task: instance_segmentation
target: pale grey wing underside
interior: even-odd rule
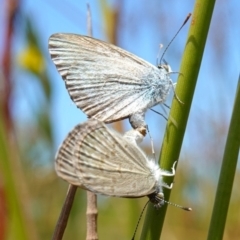
[[[72,184],[89,190],[93,192],[111,196],[126,197],[140,197],[148,195],[155,191],[157,183],[147,163],[149,161],[141,149],[137,147],[137,145],[130,142],[114,131],[107,128],[104,123],[93,119],[91,119],[84,123],[77,125],[69,134],[61,146],[56,156],[55,167],[57,174],[62,178]]]
[[[171,86],[171,80],[165,69],[159,69],[149,63],[122,49],[110,44],[89,37],[71,34],[53,34],[49,40],[49,50],[51,57],[59,72],[64,80],[70,95],[75,104],[90,117],[106,122],[111,122],[126,118],[137,112],[144,112],[149,108],[159,103],[164,102]]]

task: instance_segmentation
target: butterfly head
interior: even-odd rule
[[[158,69],[164,69],[167,73],[171,73],[172,71],[171,67],[170,66],[167,62],[167,61],[163,59],[163,64],[158,64]]]
[[[153,203],[154,207],[158,209],[162,207],[164,204],[165,203],[164,196],[163,192],[155,192],[149,195],[148,196],[150,201]]]

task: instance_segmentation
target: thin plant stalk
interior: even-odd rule
[[[221,169],[215,200],[213,211],[211,219],[210,228],[208,234],[208,240],[219,240],[223,239],[224,230],[226,221],[231,194],[235,175],[238,158],[240,145],[240,78],[239,80],[236,95],[235,103],[233,109],[229,130],[226,143]]]
[[[57,222],[56,227],[53,234],[52,240],[61,240],[63,237],[67,224],[71,209],[72,209],[72,207],[75,195],[77,188],[78,187],[70,184],[68,190],[63,207],[62,208],[61,213]]]
[[[177,82],[176,93],[179,98],[184,104],[180,103],[176,98],[173,101],[164,137],[162,148],[160,155],[160,163],[162,169],[170,170],[173,164],[179,157],[182,143],[187,123],[189,113],[192,101],[203,54],[206,41],[211,20],[215,3],[215,1],[201,0],[196,0],[194,10],[183,56],[181,64],[179,77]],[[156,240],[160,238],[161,233],[167,208],[167,203],[158,211],[149,203],[141,235],[141,240]],[[170,196],[170,190],[164,189],[165,200],[168,200]],[[169,183],[173,182],[173,179],[162,179],[166,182]],[[172,119],[174,119],[177,125],[173,123]]]

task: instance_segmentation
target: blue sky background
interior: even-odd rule
[[[181,154],[182,158],[191,158],[193,165],[202,161],[201,169],[210,163],[217,161],[220,166],[237,85],[239,75],[240,57],[240,16],[239,12],[240,2],[236,0],[229,1],[219,0],[216,4],[208,37],[189,118],[188,124]],[[89,3],[92,11],[93,37],[108,41],[105,34],[104,23],[99,1],[59,1],[55,0],[43,1],[38,0],[34,1],[26,0],[22,2],[22,11],[31,17],[39,37],[39,41],[48,58],[47,68],[51,77],[54,91],[52,110],[52,119],[54,126],[55,145],[56,149],[68,133],[76,124],[85,120],[86,116],[72,103],[62,80],[48,54],[48,39],[51,34],[59,32],[67,32],[87,35],[86,22],[86,4]],[[118,45],[155,65],[160,43],[167,47],[167,45],[179,28],[188,13],[193,11],[194,1],[187,0],[183,1],[172,0],[166,1],[126,1],[122,2],[122,15],[118,32]],[[16,86],[13,96],[13,116],[18,123],[31,121],[32,113],[31,109],[39,107],[39,100],[41,96],[38,86],[32,77],[16,68],[13,75]],[[178,72],[190,22],[190,20],[174,41],[166,53],[165,58],[174,70]],[[166,121],[154,113],[148,110],[146,119],[157,148],[163,137]],[[22,29],[17,27],[14,39],[13,59],[17,56],[25,46]],[[108,1],[114,9],[118,1]],[[130,125],[125,120],[125,128],[130,130]],[[173,94],[171,94],[167,102],[170,106]],[[1,9],[0,20],[4,18],[4,13]],[[0,51],[2,52],[3,43],[0,39]],[[161,106],[156,106],[155,110],[162,111]],[[172,75],[172,79],[176,81],[178,75]],[[153,130],[161,128],[163,133],[159,135],[159,131]],[[29,96],[33,101],[29,107]],[[144,143],[149,144],[148,140]]]

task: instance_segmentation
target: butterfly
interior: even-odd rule
[[[147,157],[143,151],[139,148],[138,143],[142,141],[143,136],[137,131],[133,129],[128,132],[123,136],[111,129],[107,128],[103,122],[93,119],[89,120],[76,126],[68,135],[60,147],[56,155],[55,162],[55,168],[57,175],[71,184],[96,193],[110,196],[132,198],[137,198],[147,196],[157,209],[164,204],[164,195],[162,187],[172,189],[172,183],[170,186],[161,180],[163,176],[175,176],[175,161],[171,172],[161,169],[154,159]]]
[[[174,85],[170,77],[171,69],[169,65],[165,63],[157,67],[130,53],[118,47],[100,40],[85,36],[73,34],[61,33],[55,33],[49,39],[49,51],[52,59],[64,81],[67,89],[71,98],[78,108],[79,108],[90,118],[97,119],[106,123],[109,123],[124,119],[129,118],[130,123],[134,129],[147,126],[145,119],[145,114],[148,109],[160,103],[164,103],[170,90]]]

